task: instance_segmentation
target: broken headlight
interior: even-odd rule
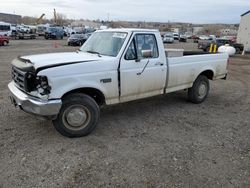
[[[41,95],[45,95],[50,94],[51,88],[48,83],[48,80],[46,76],[36,76],[36,88],[37,90]]]
[[[29,72],[29,74],[28,72],[26,76],[27,82],[26,80],[27,84],[26,83],[27,87],[27,90],[25,91],[29,92],[33,92],[36,91],[40,94],[42,95],[46,95],[50,94],[51,87],[49,86],[47,77],[45,76],[38,76],[35,74],[31,72]]]

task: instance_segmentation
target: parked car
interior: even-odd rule
[[[173,33],[174,40],[179,40],[180,36],[179,37],[179,33]]]
[[[163,36],[163,43],[173,43],[174,42],[174,38],[173,33],[169,33],[171,32],[167,33]]]
[[[233,42],[231,43],[236,43],[237,41],[237,36],[224,36],[220,38],[230,40]]]
[[[0,35],[0,46],[5,46],[9,44],[9,37],[2,35]]]
[[[209,36],[203,35],[202,35],[198,37],[200,38],[198,39],[203,40],[209,40]]]
[[[45,39],[63,39],[64,35],[64,31],[63,28],[59,27],[49,27],[45,32]]]
[[[84,34],[75,34],[71,35],[68,39],[68,45],[71,46],[80,46],[87,40],[87,36]]]
[[[185,32],[185,34],[187,38],[188,39],[192,39],[193,34],[191,33],[193,32]]]
[[[37,30],[36,31],[39,37],[40,36],[45,36],[45,33],[47,29],[49,26],[44,24],[39,24],[41,25],[37,25]]]
[[[242,52],[244,50],[244,46],[243,44],[235,43],[232,41],[228,39],[224,39],[223,37],[223,39],[219,38],[220,39],[211,40],[207,40],[199,41],[198,46],[198,48],[203,50],[204,51],[209,52],[210,48],[210,45],[213,43],[217,45],[217,47],[219,47],[223,45],[227,44],[234,47],[236,49],[236,53],[238,54]]]
[[[9,37],[8,36],[0,35],[0,46],[4,46],[9,44]]]
[[[194,43],[198,43],[199,41],[199,36],[195,35],[194,34],[191,38],[191,40],[192,38]]]
[[[179,38],[179,41],[182,42],[187,42],[187,36],[183,34],[181,34]]]
[[[24,33],[30,33],[31,30],[29,26],[25,25],[19,25],[15,28],[17,28],[17,32]]]
[[[11,95],[11,100],[14,105],[19,107],[26,112],[48,118],[52,120],[54,125],[55,129],[65,136],[72,137],[78,137],[90,134],[96,128],[100,115],[100,106],[116,104],[173,92],[180,90],[188,89],[188,97],[190,101],[197,104],[203,102],[207,97],[209,93],[209,80],[226,79],[228,62],[228,55],[224,53],[218,54],[208,54],[198,55],[194,53],[183,56],[183,52],[178,54],[178,58],[169,56],[165,51],[159,31],[154,30],[132,29],[109,29],[97,31],[91,36],[77,52],[54,53],[37,55],[23,56],[12,61],[12,80],[8,85]]]

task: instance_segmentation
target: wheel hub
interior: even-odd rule
[[[85,111],[79,108],[74,108],[76,109],[73,109],[68,113],[66,118],[67,118],[68,123],[72,125],[72,126],[76,126],[77,127],[84,123],[86,121],[87,117],[87,115]]]
[[[207,91],[207,87],[205,83],[202,83],[199,88],[198,93],[199,97],[202,98],[206,96]]]
[[[69,107],[64,113],[64,117],[63,119],[65,123],[65,126],[69,128],[74,130],[81,129],[87,126],[90,120],[90,114],[89,110],[85,107],[80,105],[76,105]]]

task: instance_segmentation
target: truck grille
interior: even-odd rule
[[[14,67],[12,67],[12,78],[17,85],[20,89],[26,91],[27,89],[26,76],[26,72],[24,72]]]

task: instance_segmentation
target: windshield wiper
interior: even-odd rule
[[[97,54],[100,58],[101,56],[101,54],[99,52],[88,50],[90,51],[85,51],[88,53]]]

